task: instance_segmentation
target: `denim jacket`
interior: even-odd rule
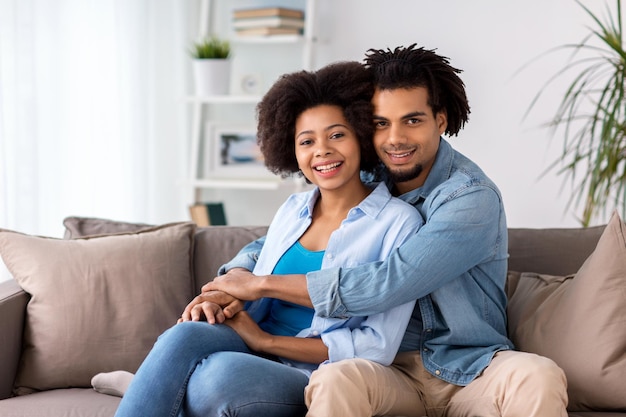
[[[424,366],[433,375],[452,384],[467,385],[488,366],[494,354],[501,350],[514,349],[506,334],[506,302],[505,285],[507,265],[507,228],[503,204],[499,190],[477,165],[452,148],[447,141],[441,139],[435,162],[423,186],[399,197],[419,210],[426,224],[386,260],[350,268],[331,268],[307,274],[308,292],[318,315],[332,317],[360,316],[378,313],[411,300],[417,300],[413,323],[422,322],[421,329],[409,329],[418,335],[419,348]],[[235,259],[223,267],[225,271],[236,266],[252,269],[263,238],[245,247]]]

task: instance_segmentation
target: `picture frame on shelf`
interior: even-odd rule
[[[208,122],[206,126],[206,133],[208,140],[207,170],[210,177],[225,178],[231,178],[268,179],[277,177],[265,167],[262,154],[256,140],[256,130],[253,126],[230,125],[217,124]]]

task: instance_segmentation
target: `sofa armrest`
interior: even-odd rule
[[[0,344],[0,400],[7,398],[11,395],[12,389],[20,358],[22,347],[22,338],[26,308],[29,297],[14,280],[0,282],[0,339],[2,342]]]

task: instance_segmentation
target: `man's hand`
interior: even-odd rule
[[[178,321],[178,323],[185,321],[199,321],[204,318],[209,324],[223,323],[226,318],[230,318],[243,309],[243,302],[235,297],[220,291],[203,291],[200,295],[196,296],[186,307]]]
[[[231,295],[241,300],[254,300],[262,298],[261,290],[259,284],[261,279],[244,268],[233,268],[225,274],[215,278],[214,280],[204,285],[202,288],[203,293],[207,291],[220,291]]]
[[[273,336],[270,334],[262,330],[252,318],[245,311],[241,311],[230,319],[225,321],[224,324],[236,331],[250,349],[259,352],[264,352],[264,348],[271,340]]]

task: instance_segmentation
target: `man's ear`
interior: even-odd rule
[[[438,124],[439,134],[441,135],[446,131],[448,124],[447,118],[447,114],[445,110],[441,110],[435,115],[437,126]]]

